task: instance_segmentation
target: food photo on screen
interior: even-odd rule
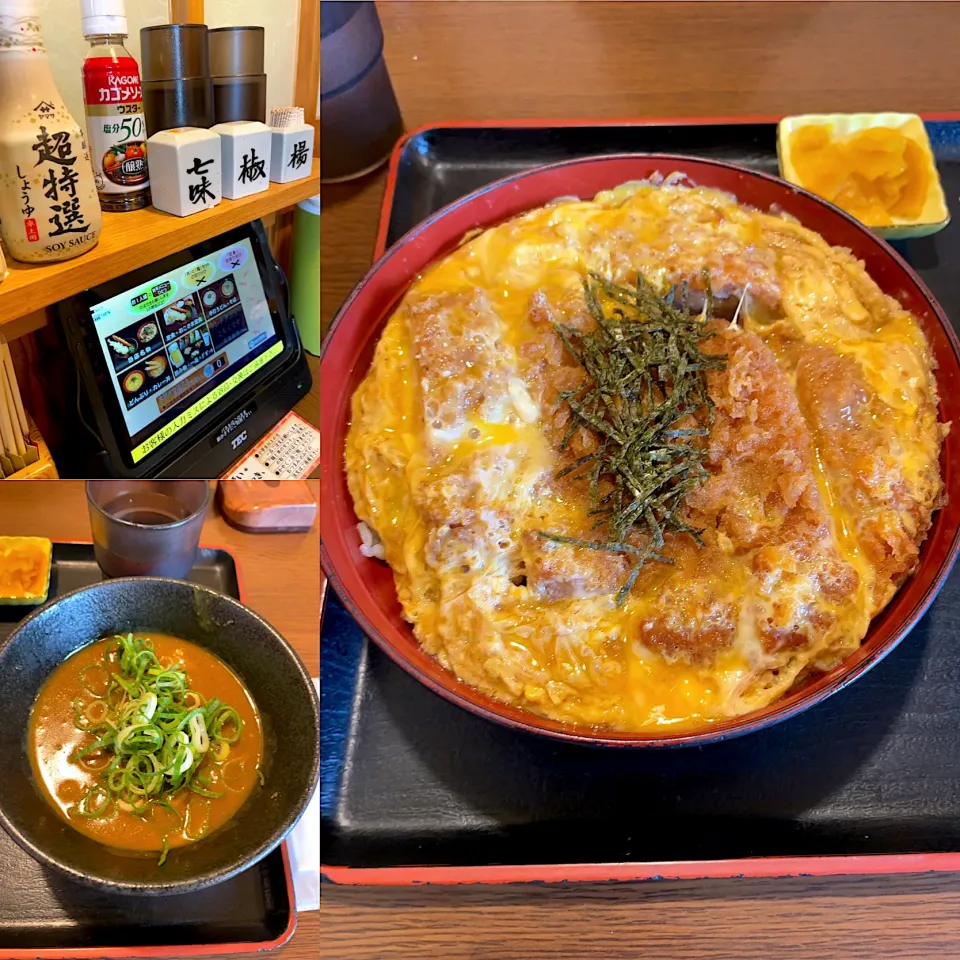
[[[205,325],[193,329],[184,334],[175,341],[168,345],[171,361],[175,368],[175,375],[179,376],[211,355],[214,349],[212,344],[210,332]]]
[[[168,342],[192,324],[201,319],[202,315],[194,294],[177,300],[161,310],[158,314],[162,321],[164,338]]]
[[[116,371],[125,369],[156,350],[162,344],[159,325],[154,319],[137,321],[105,337],[105,341],[109,356]]]
[[[213,319],[240,302],[235,279],[231,274],[201,290],[201,300],[205,314],[208,320]]]
[[[161,350],[127,370],[117,374],[122,388],[124,403],[127,409],[131,410],[163,389],[173,381],[173,373],[165,353]]]

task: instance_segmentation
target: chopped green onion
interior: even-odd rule
[[[200,786],[199,787],[195,781],[190,783],[189,789],[194,793],[204,797],[218,799],[227,795],[223,792],[218,792],[210,791]]]
[[[106,719],[108,711],[106,705],[103,700],[95,700],[85,706],[82,712],[86,720],[93,724],[100,724]]]
[[[210,820],[210,801],[226,795],[215,791],[210,777],[198,772],[209,754],[212,763],[223,763],[243,732],[243,721],[235,709],[215,698],[206,701],[200,693],[190,689],[188,675],[179,664],[160,663],[149,639],[128,634],[112,637],[101,664],[90,664],[80,672],[80,685],[95,698],[89,703],[83,698],[73,703],[75,726],[94,737],[90,744],[75,751],[70,760],[81,764],[94,754],[98,767],[99,779],[72,808],[79,815],[90,819],[106,817],[116,808],[120,813],[145,819],[159,807],[172,815],[186,839],[197,840],[206,834]],[[184,789],[198,798],[188,806],[186,821],[170,801]],[[164,865],[171,846],[165,834],[159,864]],[[203,807],[203,821],[197,827],[198,807]],[[99,687],[94,680],[97,671],[103,676]]]
[[[191,742],[195,753],[202,754],[208,751],[210,744],[209,737],[207,733],[203,714],[199,713],[190,718],[188,725],[190,730],[191,738]]]
[[[106,815],[113,801],[113,796],[100,784],[94,784],[84,795],[74,808],[80,816],[90,819],[100,818]],[[99,802],[94,803],[95,798],[99,798]]]
[[[83,750],[75,753],[69,758],[73,763],[83,759],[93,753],[113,745],[115,738],[114,736],[108,736],[98,740]]]
[[[224,741],[229,744],[238,742],[243,729],[243,721],[232,707],[220,706],[210,727],[213,737]],[[235,733],[229,736],[223,732],[223,727],[231,722],[235,728]]]

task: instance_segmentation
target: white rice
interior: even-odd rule
[[[364,522],[359,522],[357,527],[361,540],[360,551],[363,556],[369,558],[374,558],[383,561],[386,559],[382,543],[378,535]]]

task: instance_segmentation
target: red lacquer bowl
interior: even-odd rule
[[[381,258],[344,304],[324,344],[321,367],[322,487],[321,508],[322,564],[332,585],[362,628],[392,659],[436,693],[477,714],[512,727],[575,742],[613,746],[661,746],[702,744],[761,729],[797,714],[852,683],[890,652],[918,622],[947,578],[960,548],[960,437],[955,429],[944,441],[942,468],[949,502],[937,514],[922,550],[920,567],[873,623],[861,648],[837,668],[760,711],[684,733],[627,733],[565,724],[498,702],[458,680],[420,647],[409,625],[402,618],[390,569],[360,554],[355,515],[343,468],[343,449],[350,416],[350,399],[368,369],[383,324],[415,278],[424,268],[456,247],[469,229],[490,227],[561,196],[593,197],[598,191],[659,173],[683,172],[693,184],[729,190],[743,203],[765,211],[776,206],[823,236],[831,244],[850,248],[880,287],[918,317],[937,362],[941,420],[960,422],[960,343],[944,313],[919,277],[892,248],[843,211],[781,180],[726,163],[664,155],[621,155],[565,161],[507,177],[444,208],[407,234]]]

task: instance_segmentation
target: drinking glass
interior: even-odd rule
[[[85,483],[96,560],[105,576],[161,576],[183,579],[188,575],[194,563],[210,492],[207,481],[161,480],[98,480]]]

